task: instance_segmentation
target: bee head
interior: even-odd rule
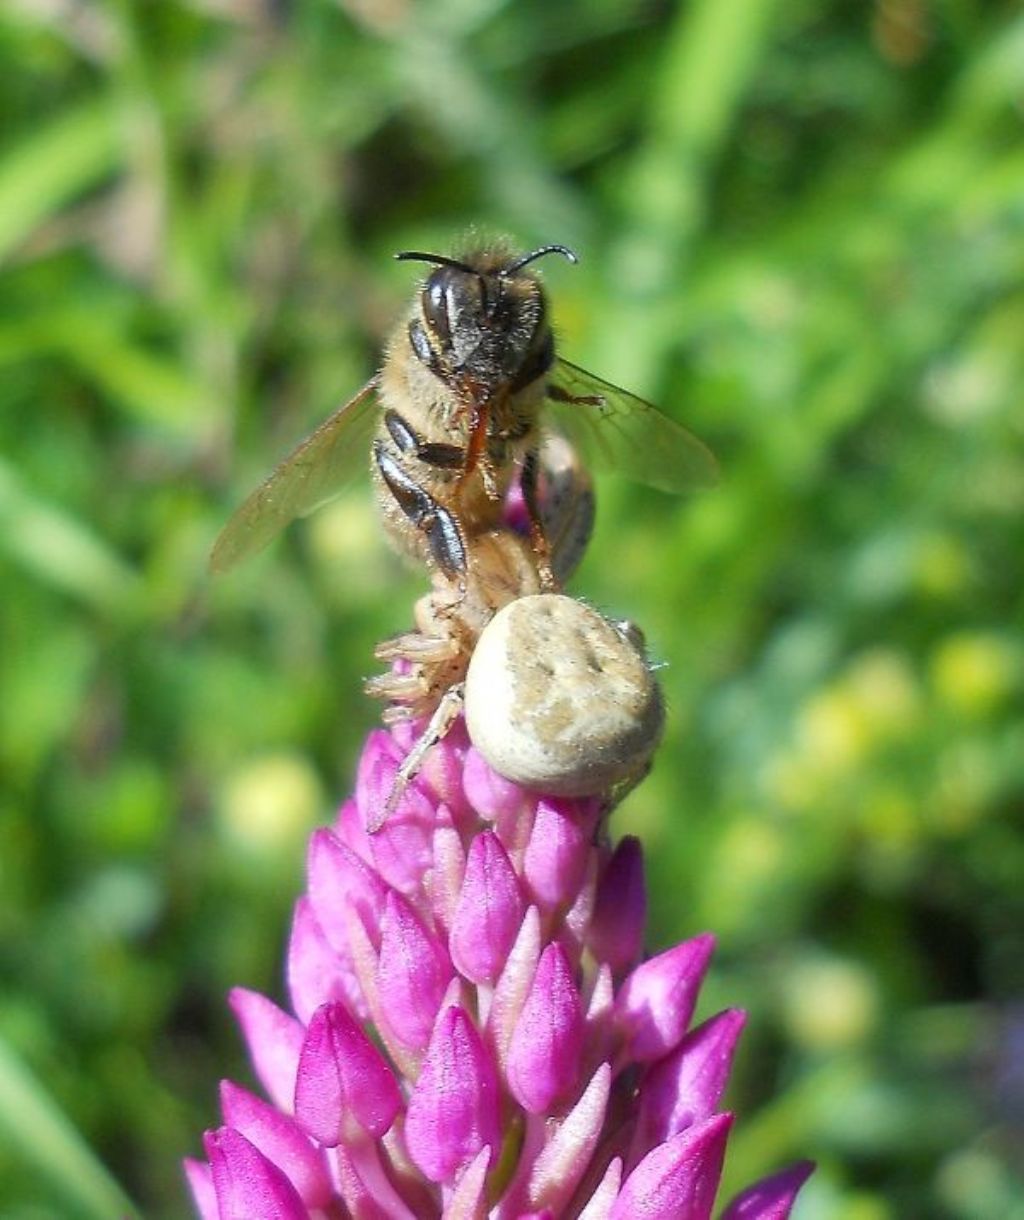
[[[505,385],[517,390],[547,370],[553,357],[550,329],[546,323],[546,300],[538,278],[522,273],[529,264],[548,253],[559,253],[574,263],[577,256],[564,245],[548,245],[516,259],[494,250],[471,253],[463,260],[413,251],[396,254],[397,259],[427,262],[435,266],[422,287],[408,333],[414,354],[444,381],[470,383],[476,393],[487,396]]]

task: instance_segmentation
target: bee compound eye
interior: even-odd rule
[[[553,795],[572,797],[606,795],[644,775],[664,725],[661,693],[644,654],[631,637],[585,604],[560,594],[538,594],[517,599],[503,608],[485,628],[471,658],[466,680],[465,705],[467,726],[474,745],[496,772],[526,787]]]
[[[448,305],[448,286],[452,272],[446,268],[441,268],[430,276],[421,295],[421,306],[424,319],[433,335],[442,343],[446,345],[450,343],[451,333]]]

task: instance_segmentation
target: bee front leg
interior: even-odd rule
[[[399,450],[405,455],[413,455],[425,464],[444,470],[458,470],[464,467],[466,460],[466,451],[457,445],[425,441],[398,412],[390,409],[384,413],[384,424]]]
[[[489,406],[485,401],[474,405],[471,412],[468,443],[465,452],[462,470],[462,479],[464,483],[479,466],[485,490],[489,498],[496,500],[498,496],[493,470],[487,455],[487,443],[490,413]]]
[[[375,463],[382,479],[407,519],[424,535],[432,558],[436,566],[446,577],[464,588],[467,569],[466,543],[458,523],[452,513],[440,504],[407,474],[379,440],[374,442],[372,450]]]
[[[524,460],[520,477],[520,485],[527,511],[531,547],[537,560],[538,570],[542,590],[548,592],[556,590],[558,586],[551,564],[551,553],[541,517],[538,496],[539,459],[538,450],[534,448],[528,452]]]

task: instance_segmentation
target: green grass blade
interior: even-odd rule
[[[657,355],[665,336],[664,298],[675,290],[689,247],[703,223],[708,174],[737,114],[749,81],[771,34],[778,0],[702,0],[681,8],[660,63],[647,137],[626,169],[620,207],[620,238],[609,254],[607,269],[616,289],[594,348],[602,353],[602,367],[625,384],[642,393],[651,391]]]
[[[138,584],[137,576],[101,539],[65,512],[33,495],[9,466],[0,461],[0,538],[6,550],[26,568],[49,585],[95,606],[134,605]]]
[[[121,140],[114,112],[108,101],[89,101],[63,114],[47,126],[34,131],[0,157],[0,261],[4,258],[40,224],[78,194],[107,175],[116,164]]]
[[[54,1192],[84,1217],[109,1220],[140,1216],[138,1211],[97,1159],[42,1085],[17,1058],[4,1042],[0,1040],[0,1127],[9,1152],[17,1152],[52,1188]]]

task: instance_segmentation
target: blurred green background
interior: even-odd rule
[[[386,553],[366,486],[352,490],[237,573],[211,584],[205,555],[232,507],[286,449],[368,376],[416,272],[390,260],[397,248],[450,249],[473,223],[528,245],[564,241],[581,251],[579,268],[544,263],[566,355],[659,402],[713,445],[724,468],[721,488],[685,503],[602,478],[597,535],[574,589],[643,625],[664,668],[670,726],[653,775],[615,816],[614,831],[641,833],[648,847],[653,948],[710,927],[721,939],[704,1006],[744,1005],[752,1013],[731,1099],[741,1116],[731,1153],[731,1186],[803,1154],[820,1161],[799,1215],[845,1219],[1022,1217],[1024,1147],[1024,408],[1024,13],[1010,0],[698,0],[686,4],[629,0],[336,0],[7,0],[0,14],[0,775],[0,1216],[117,1216],[121,1206],[86,1145],[149,1217],[189,1215],[178,1164],[215,1120],[217,1078],[251,1079],[222,997],[237,982],[279,994],[282,950],[308,832],[350,788],[359,742],[379,711],[359,693],[375,639],[404,626],[423,581]]]

